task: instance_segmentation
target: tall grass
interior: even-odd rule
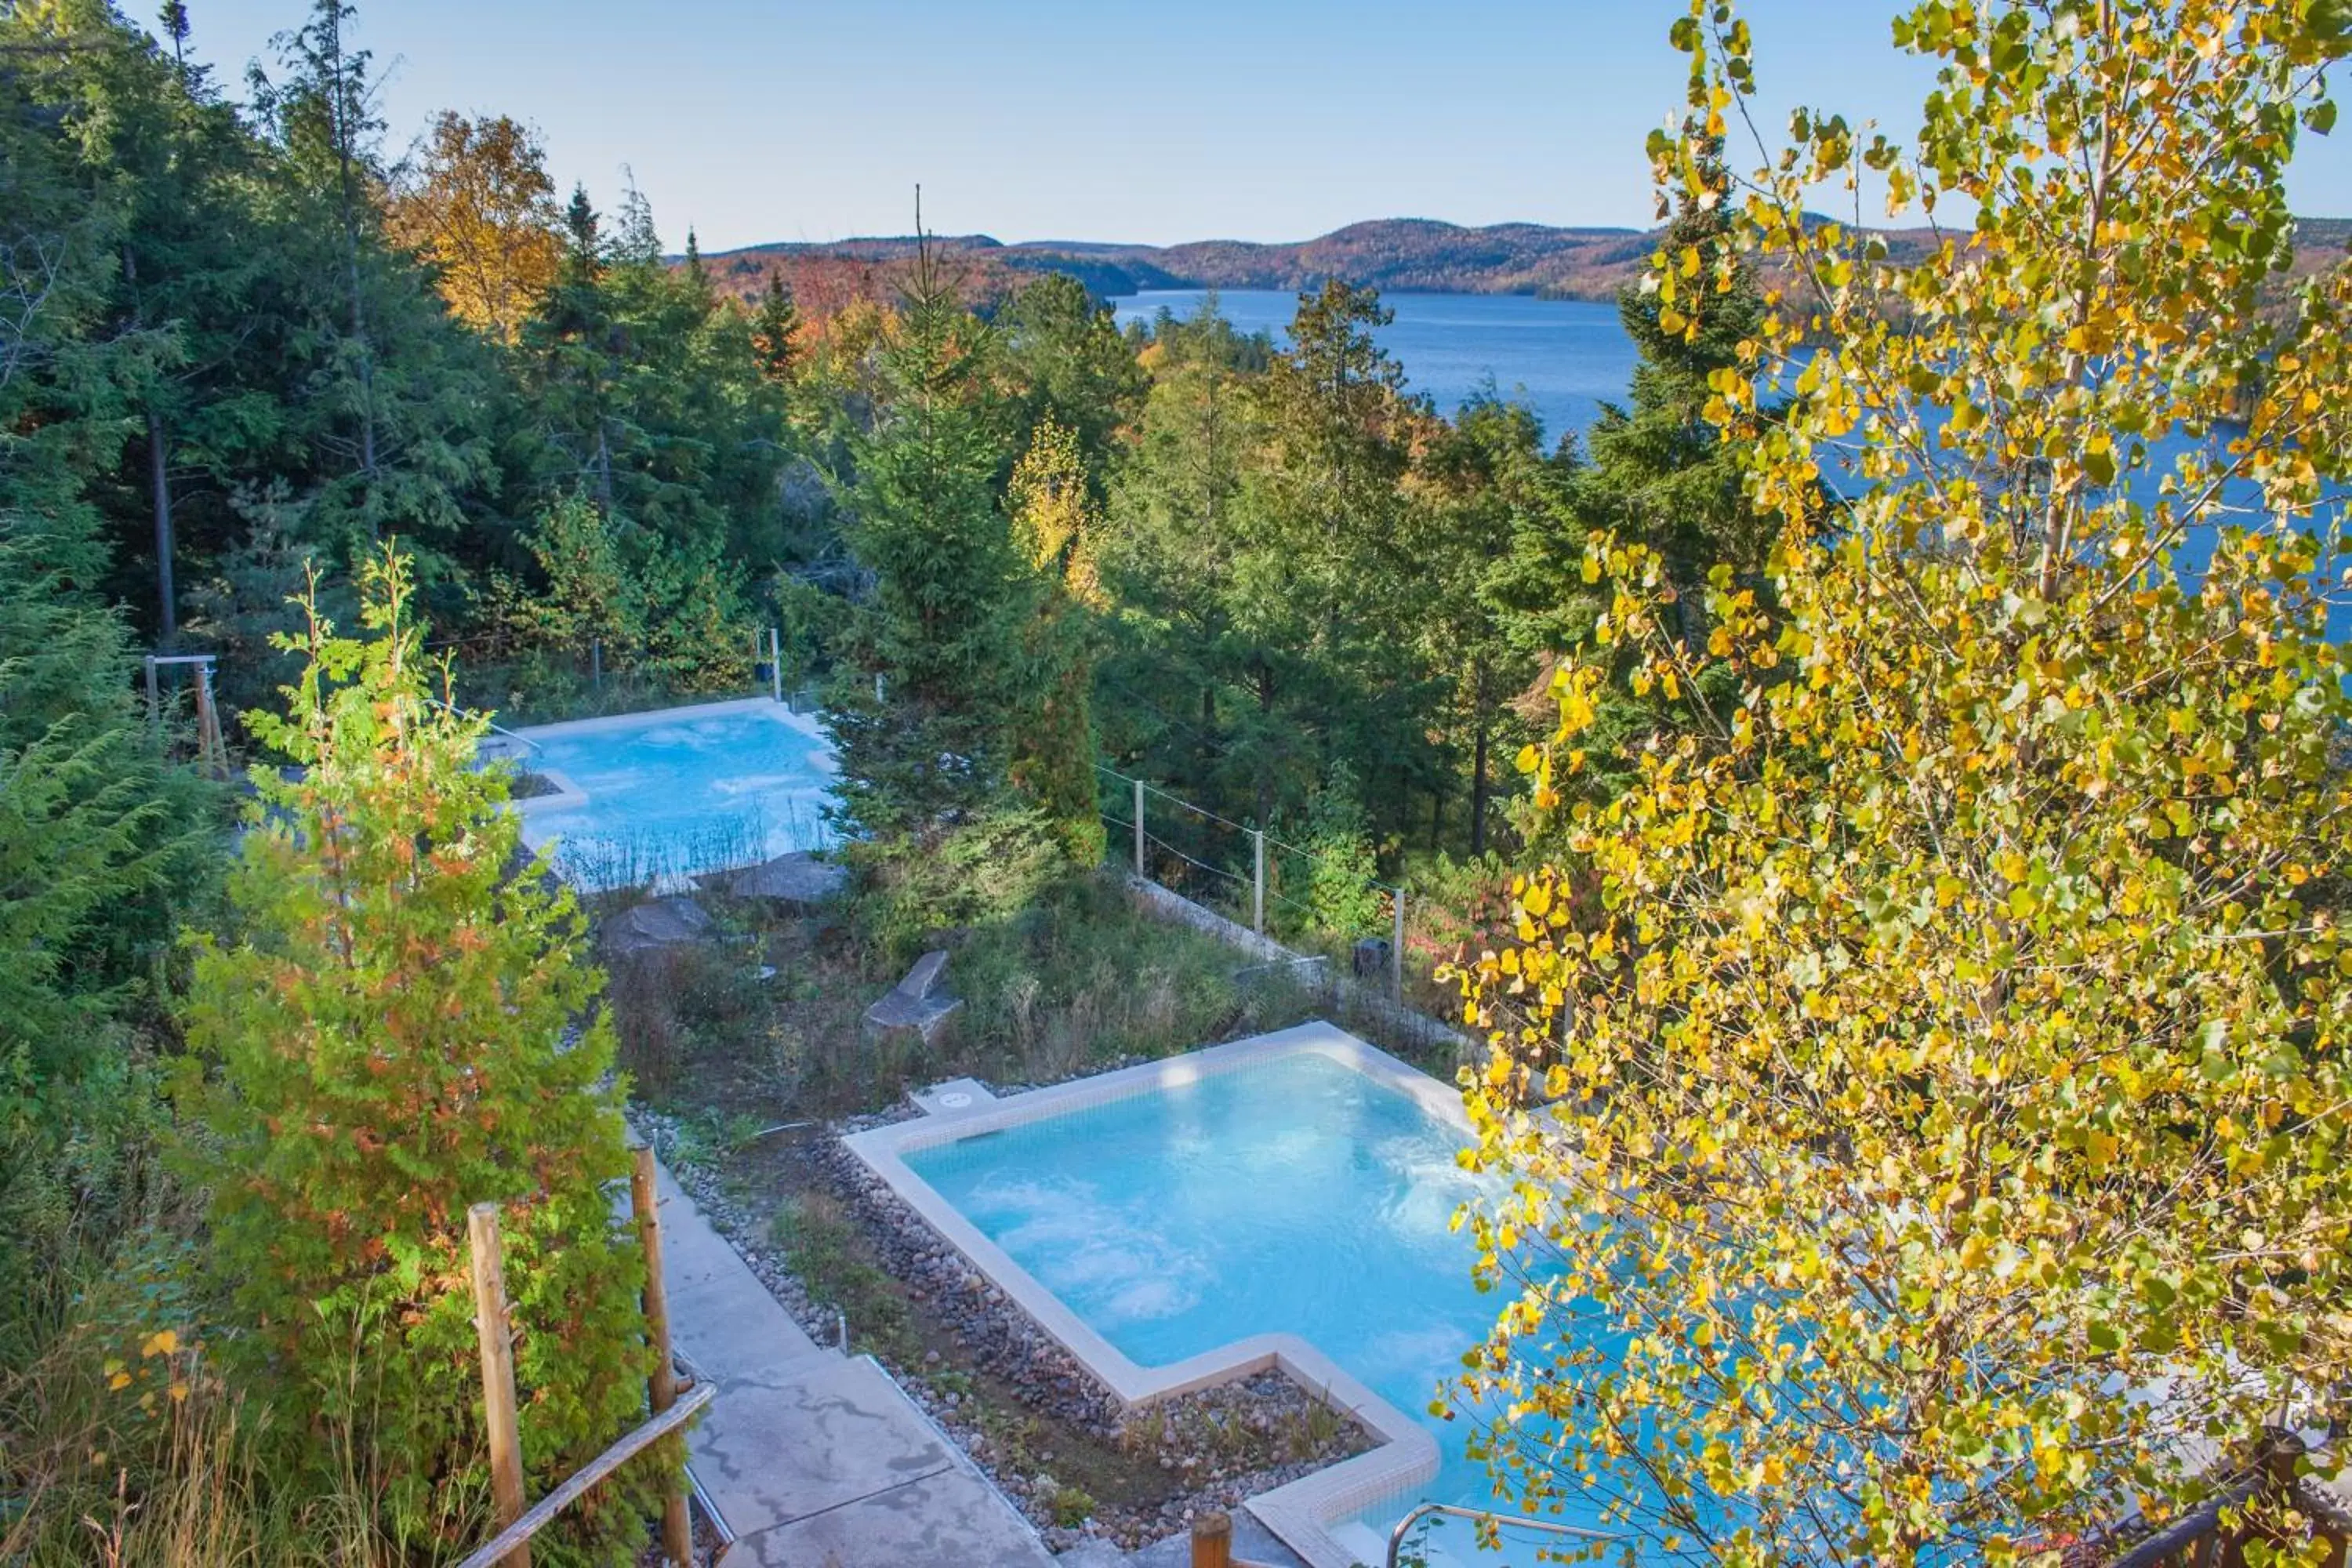
[[[455,1560],[488,1534],[488,1500],[480,1484],[441,1488],[414,1539],[385,1534],[388,1513],[364,1433],[346,1425],[294,1434],[275,1429],[266,1410],[223,1384],[188,1327],[203,1314],[185,1289],[190,1252],[182,1235],[161,1233],[74,1282],[71,1307],[40,1325],[40,1347],[26,1360],[0,1370],[0,1563],[182,1568],[254,1564],[254,1568],[401,1568]],[[282,1462],[296,1448],[327,1462],[289,1468]],[[295,1469],[329,1481],[283,1479]]]
[[[826,829],[814,807],[789,798],[771,809],[754,802],[685,830],[629,829],[559,833],[554,860],[556,870],[576,888],[595,895],[640,889],[667,894],[689,889],[699,875],[758,865],[770,858],[772,843],[815,846],[825,841]]]
[[[295,1488],[273,1478],[268,1459],[274,1442],[266,1419],[206,1376],[192,1354],[166,1359],[152,1389],[116,1389],[105,1369],[74,1364],[79,1352],[68,1346],[0,1391],[0,1422],[9,1496],[0,1515],[0,1561],[41,1568],[94,1564],[108,1568],[408,1568],[419,1563],[453,1560],[489,1533],[487,1510],[473,1488],[436,1498],[444,1511],[417,1541],[384,1537],[366,1454],[349,1432],[304,1435],[331,1453],[340,1479],[328,1489]]]

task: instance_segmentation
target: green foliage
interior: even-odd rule
[[[1685,195],[1658,240],[1652,272],[1706,280],[1711,292],[1705,309],[1693,314],[1673,288],[1661,289],[1655,275],[1619,292],[1619,317],[1639,352],[1629,405],[1607,405],[1588,437],[1592,464],[1574,495],[1583,525],[1647,544],[1671,563],[1677,583],[1693,585],[1690,611],[1698,609],[1696,586],[1711,565],[1726,564],[1743,576],[1761,572],[1777,531],[1775,518],[1749,504],[1744,494],[1740,453],[1706,417],[1716,377],[1740,366],[1740,346],[1762,323],[1763,301],[1736,240],[1731,206]],[[1702,159],[1719,160],[1719,147],[1697,153]]]
[[[163,1000],[153,993],[176,917],[205,898],[208,790],[163,758],[159,732],[137,711],[122,624],[74,585],[78,540],[57,534],[58,521],[0,505],[0,949],[11,956],[0,968],[0,1289],[14,1305],[0,1336],[0,1358],[13,1363],[71,1287],[85,1254],[99,1258],[147,1207],[156,1118],[152,1074],[133,1024]]]
[[[1315,932],[1345,940],[1372,932],[1380,923],[1383,903],[1375,853],[1352,773],[1342,764],[1309,796],[1304,818],[1306,843],[1300,847],[1310,852],[1304,891],[1305,917]]]
[[[902,318],[880,352],[887,399],[874,427],[854,444],[857,476],[846,536],[859,563],[873,574],[874,589],[854,612],[827,719],[841,752],[841,801],[846,819],[864,832],[922,831],[982,806],[1004,784],[1019,638],[1036,588],[998,498],[997,477],[1005,456],[982,374],[990,349],[989,330],[967,310],[927,258],[910,280]]]
[[[525,645],[566,653],[585,663],[593,649],[614,668],[649,676],[667,689],[682,693],[736,689],[747,683],[751,673],[748,640],[752,624],[738,572],[707,546],[676,545],[657,534],[611,517],[583,496],[566,497],[549,509],[525,542],[544,583],[535,592],[502,579],[493,585],[506,626]]]
[[[1462,968],[1466,1020],[1491,1032],[1489,1058],[1465,1086],[1492,1193],[1473,1215],[1485,1278],[1507,1297],[1461,1392],[1513,1408],[1488,1454],[1498,1482],[1530,1510],[1600,1494],[1639,1548],[1733,1563],[2033,1560],[2135,1508],[2162,1518],[2208,1491],[2196,1454],[2243,1464],[2276,1425],[2341,1426],[2352,1257],[2344,890],[2352,864],[2347,649],[2326,625],[2341,544],[2347,356],[2352,265],[2298,282],[2283,314],[2261,310],[2290,251],[2284,175],[2298,118],[2326,101],[2310,72],[2347,40],[2305,6],[2126,0],[2093,8],[1919,8],[1896,21],[1896,41],[1938,65],[1916,150],[1859,139],[1842,116],[1798,110],[1790,149],[1736,179],[1718,159],[1726,117],[1756,90],[1749,28],[1701,3],[1674,30],[1692,66],[1687,123],[1652,143],[1661,186],[1694,207],[1734,213],[1734,250],[1657,258],[1658,328],[1696,343],[1719,311],[1742,321],[1742,256],[1797,280],[1709,378],[1706,415],[1731,444],[1748,498],[1779,529],[1762,584],[1717,565],[1696,626],[1671,540],[1595,540],[1585,561],[1609,601],[1591,656],[1558,672],[1556,734],[1524,756],[1556,853],[1516,880],[1511,936]],[[1966,198],[1975,233],[1913,264],[1810,209],[1824,180],[1884,193],[1890,210]],[[1622,793],[1584,795],[1609,684],[1685,707],[1689,721],[1638,741]],[[2273,1499],[2260,1521],[2302,1555],[2288,1502]]]
[[[422,1547],[449,1502],[486,1486],[466,1242],[467,1206],[488,1201],[501,1206],[530,1489],[541,1494],[632,1424],[640,1412],[646,1353],[636,1312],[641,1259],[603,1189],[626,1170],[609,1024],[595,1010],[602,977],[585,960],[578,908],[522,856],[502,773],[471,766],[481,726],[438,708],[414,619],[407,563],[388,553],[363,575],[364,640],[340,637],[313,612],[286,715],[254,715],[256,732],[303,771],[292,780],[257,770],[259,798],[228,889],[238,925],[226,941],[199,937],[186,1026],[193,1056],[184,1100],[205,1131],[189,1153],[212,1192],[212,1258],[242,1331],[225,1340],[220,1356],[271,1409],[286,1473],[335,1485],[331,1433],[373,1456],[366,1478],[384,1531]],[[638,1465],[571,1512],[559,1538],[583,1561],[618,1563],[632,1556],[664,1462]]]
[[[1387,317],[1374,295],[1337,282],[1301,297],[1288,350],[1275,354],[1263,376],[1238,371],[1244,345],[1217,324],[1197,321],[1156,347],[1156,384],[1145,408],[1134,462],[1116,490],[1105,578],[1134,607],[1121,621],[1129,645],[1110,670],[1125,710],[1110,748],[1183,795],[1263,822],[1298,805],[1337,759],[1392,800],[1432,785],[1437,771],[1427,717],[1434,682],[1416,649],[1394,634],[1423,613],[1434,580],[1414,558],[1414,517],[1403,489],[1414,442],[1433,420],[1425,406],[1403,395],[1402,370],[1371,336]]]
[[[1021,387],[1013,411],[1017,429],[1034,430],[1048,423],[1071,433],[1093,497],[1097,500],[1122,429],[1140,413],[1147,388],[1145,374],[1117,328],[1109,307],[1096,304],[1078,279],[1057,272],[1035,279],[1008,301],[997,319],[1006,366]]]
[[[962,822],[919,835],[888,836],[848,845],[842,853],[857,879],[853,918],[866,944],[888,965],[902,965],[947,934],[1007,920],[1029,905],[1043,886],[1067,868],[1060,825],[1037,807],[1005,802],[984,808]]]

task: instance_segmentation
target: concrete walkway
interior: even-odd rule
[[[688,1439],[694,1470],[738,1540],[727,1560],[730,1568],[1050,1568],[1054,1561],[1033,1529],[870,1357],[849,1357],[812,1342],[662,1168],[657,1184],[674,1346],[718,1394]]]

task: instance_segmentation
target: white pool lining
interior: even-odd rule
[[[1330,1535],[1328,1526],[1429,1479],[1439,1468],[1438,1444],[1424,1426],[1367,1387],[1303,1336],[1284,1332],[1252,1335],[1163,1367],[1137,1364],[1071,1310],[909,1167],[905,1157],[923,1150],[1170,1088],[1297,1054],[1318,1054],[1408,1096],[1432,1116],[1468,1136],[1471,1130],[1458,1091],[1319,1019],[1280,1031],[909,1121],[845,1137],[845,1146],[1129,1408],[1277,1368],[1354,1416],[1377,1440],[1370,1450],[1247,1500],[1244,1505],[1314,1568],[1350,1568],[1359,1558]]]

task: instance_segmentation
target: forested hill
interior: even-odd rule
[[[933,240],[952,254],[970,298],[1003,297],[1025,275],[1049,271],[1070,273],[1104,297],[1162,288],[1303,289],[1332,277],[1381,290],[1533,294],[1554,298],[1607,300],[1638,276],[1656,244],[1656,232],[1609,227],[1557,227],[1524,223],[1469,228],[1433,220],[1400,218],[1357,223],[1316,238],[1298,242],[1194,241],[1167,247],[1073,240],[1004,243],[985,235]],[[913,237],[886,237],[819,243],[769,243],[704,258],[719,287],[748,300],[759,292],[771,272],[782,275],[803,302],[817,305],[833,293],[866,293],[881,270],[912,254]],[[2305,219],[2299,236],[2303,270],[2342,254],[2352,221]],[[1926,250],[1932,231],[1910,228],[1887,236],[1898,253]]]
[[[1474,229],[1423,219],[1388,219],[1356,224],[1311,240],[1280,243],[1208,239],[1167,247],[1054,239],[1006,245],[984,235],[941,239],[981,294],[1003,291],[1017,275],[1056,270],[1076,276],[1099,296],[1158,288],[1296,289],[1335,277],[1388,290],[1528,293],[1603,299],[1638,271],[1654,242],[1642,231],[1622,228],[1558,228],[1521,223]],[[705,258],[721,287],[750,294],[772,270],[782,271],[800,288],[800,275],[851,273],[897,261],[911,252],[915,241],[909,237],[756,246]]]

